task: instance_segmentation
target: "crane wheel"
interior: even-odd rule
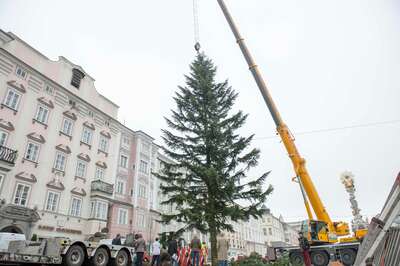
[[[69,248],[66,254],[63,259],[63,264],[67,266],[81,266],[83,263],[85,259],[85,255],[82,247],[78,245],[74,245],[70,247]]]
[[[339,251],[340,257],[341,262],[346,266],[350,266],[355,264],[354,263],[356,258],[356,252],[352,249],[343,249]]]
[[[290,254],[289,257],[291,264],[291,265],[296,266],[300,266],[304,265],[304,260],[302,254],[299,252],[294,252]]]
[[[330,260],[328,254],[324,251],[321,250],[311,251],[311,260],[313,265],[316,266],[326,266],[328,265]]]
[[[97,249],[94,255],[91,259],[91,264],[94,266],[107,266],[109,260],[109,256],[107,250],[104,248],[101,247]]]
[[[117,255],[114,260],[113,263],[114,266],[127,266],[129,263],[129,256],[126,250],[120,250],[117,254]]]

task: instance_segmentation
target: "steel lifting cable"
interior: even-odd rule
[[[198,0],[193,0],[193,17],[194,35],[194,39],[195,45],[194,47],[197,52],[199,52],[200,48],[199,26],[198,13]]]

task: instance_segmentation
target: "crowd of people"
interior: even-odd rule
[[[146,250],[146,242],[141,234],[135,234],[133,246],[135,248],[136,256],[134,263],[135,266],[142,266],[144,261],[149,260],[151,266],[203,266],[207,264],[208,260],[208,252],[209,252],[207,244],[203,242],[196,236],[186,245],[181,241],[178,241],[171,233],[164,247],[160,242],[160,238],[155,238],[154,242],[151,245],[151,259],[146,257],[145,258]],[[224,236],[224,234],[220,234],[217,239],[218,261],[219,266],[228,266],[228,257],[229,241]],[[119,233],[112,241],[112,245],[121,245],[121,237]]]

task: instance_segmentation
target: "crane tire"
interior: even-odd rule
[[[94,255],[91,259],[91,264],[94,266],[107,266],[109,260],[109,256],[107,251],[105,248],[101,247],[99,248],[97,248]]]
[[[294,252],[290,254],[289,257],[291,265],[296,266],[300,266],[304,265],[304,260],[302,254],[299,252]]]
[[[339,252],[341,261],[345,266],[349,266],[354,265],[354,264],[356,257],[356,252],[352,249],[341,249]]]
[[[129,256],[126,250],[120,250],[117,254],[117,255],[113,261],[113,266],[125,266],[129,265]]]
[[[63,265],[68,266],[81,266],[84,262],[85,258],[85,254],[83,249],[81,246],[77,245],[70,246],[66,254],[63,258]]]
[[[330,259],[328,255],[325,251],[321,250],[311,251],[311,260],[313,265],[316,266],[327,266],[329,263]]]

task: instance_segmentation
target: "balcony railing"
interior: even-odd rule
[[[113,185],[100,180],[94,180],[96,181],[92,181],[91,186],[91,191],[94,192],[96,191],[101,192],[112,195],[113,193]]]
[[[1,161],[14,165],[17,157],[17,151],[15,150],[13,150],[4,146],[0,146],[0,161]]]

